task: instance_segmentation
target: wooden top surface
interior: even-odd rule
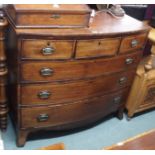
[[[60,5],[56,4],[16,4],[12,5],[14,8],[16,12],[23,12],[27,13],[32,12],[46,12],[44,11],[49,12],[54,11],[65,12],[63,11],[68,12],[90,12],[90,10],[88,6],[84,4],[75,4],[77,5],[71,4],[58,4]]]
[[[139,135],[129,139],[123,142],[118,143],[115,145],[113,145],[109,147],[104,148],[104,149],[109,150],[155,150],[155,129],[152,130],[147,132],[145,132]]]
[[[65,146],[64,143],[56,143],[58,144],[54,144],[49,146],[39,148],[39,150],[65,150]]]
[[[146,24],[135,19],[127,15],[126,15],[122,18],[116,18],[105,12],[99,12],[101,13],[96,13],[96,15],[92,18],[90,20],[90,24],[88,28],[76,28],[70,29],[68,28],[64,29],[60,28],[54,29],[55,28],[47,29],[27,29],[29,28],[21,29],[16,29],[16,33],[20,35],[24,35],[22,34],[29,35],[49,36],[60,36],[58,37],[67,36],[110,36],[119,35],[120,37],[120,34],[130,34],[138,32],[147,31],[151,28],[150,27],[146,25]]]

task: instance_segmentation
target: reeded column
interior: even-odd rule
[[[7,22],[7,21],[4,16],[3,11],[0,10],[0,129],[3,131],[5,131],[7,127],[7,115],[8,111],[7,102],[6,90],[7,78],[7,72],[8,72],[6,63],[5,46],[4,47],[5,34],[4,32],[6,28],[8,23]]]

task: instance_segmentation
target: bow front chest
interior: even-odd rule
[[[12,116],[16,129],[18,146],[24,146],[28,134],[37,130],[46,130],[44,129],[59,130],[70,129],[75,128],[89,124],[101,119],[107,115],[116,112],[121,119],[128,92],[134,78],[136,69],[142,55],[142,50],[145,44],[149,28],[142,23],[126,15],[119,19],[113,17],[109,14],[105,12],[96,13],[95,16],[90,18],[89,22],[89,26],[79,27],[70,27],[66,28],[62,27],[54,28],[45,27],[35,28],[36,27],[30,28],[28,26],[16,27],[12,21],[8,10],[6,8],[6,13],[9,23],[9,29],[7,37],[8,41],[7,53],[9,72],[10,108],[12,112]],[[59,19],[51,19],[54,20],[61,20],[61,15]],[[20,21],[17,17],[16,21]],[[32,20],[29,19],[32,25]]]

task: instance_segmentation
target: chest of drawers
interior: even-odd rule
[[[92,123],[104,117],[109,114],[117,112],[119,117],[121,118],[127,96],[134,77],[137,65],[139,62],[142,54],[142,50],[144,46],[149,28],[142,23],[126,15],[121,19],[116,19],[104,12],[96,14],[96,15],[91,21],[89,28],[71,29],[17,29],[10,23],[9,31],[7,36],[8,40],[8,47],[7,51],[9,70],[10,107],[11,107],[13,121],[16,127],[17,139],[17,146],[24,146],[28,134],[37,130],[42,130],[46,129],[57,130],[71,129]]]

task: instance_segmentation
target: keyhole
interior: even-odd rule
[[[101,44],[101,42],[98,42],[99,47]]]
[[[50,42],[47,42],[47,46],[50,46]]]

